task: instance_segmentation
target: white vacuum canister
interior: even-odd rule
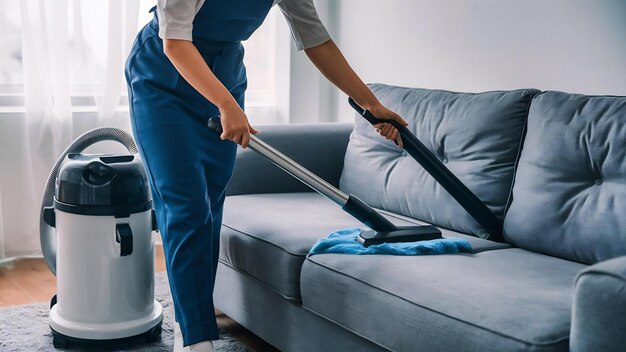
[[[53,334],[55,347],[65,347],[69,341],[100,343],[144,335],[147,341],[154,341],[160,338],[163,308],[154,298],[154,240],[151,232],[155,228],[151,197],[143,165],[135,155],[96,155],[68,154],[58,172],[55,189],[54,206],[44,211],[44,220],[56,229],[56,260],[57,294],[50,311],[50,324]]]

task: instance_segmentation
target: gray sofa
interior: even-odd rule
[[[358,116],[353,124],[325,124],[264,127],[258,136],[333,184],[375,206],[396,224],[432,223],[441,228],[444,236],[468,239],[473,253],[426,256],[362,256],[331,254],[306,256],[315,241],[338,229],[362,225],[328,201],[249,150],[240,150],[225,205],[215,300],[219,309],[282,351],[603,351],[626,351],[626,97],[594,97],[556,92],[541,92],[531,89],[470,94],[375,85],[370,86],[382,102],[408,120],[410,129],[503,221],[503,236],[490,236],[412,159],[380,136]]]

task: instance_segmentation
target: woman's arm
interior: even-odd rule
[[[353,98],[361,107],[368,110],[375,116],[382,119],[392,119],[406,126],[407,124],[399,115],[383,106],[369,89],[352,69],[339,49],[333,41],[329,40],[323,44],[310,48],[304,50],[309,58],[324,76],[336,86],[349,96]],[[402,142],[397,130],[390,124],[384,123],[373,126],[378,129],[380,134],[388,139],[396,140],[401,148]]]
[[[187,40],[169,39],[164,39],[164,53],[169,59],[184,79],[195,89],[208,100],[220,109],[221,121],[224,132],[220,135],[222,140],[228,139],[246,148],[250,139],[250,133],[254,134],[258,132],[249,125],[247,117],[231,94],[212,72],[193,43]]]

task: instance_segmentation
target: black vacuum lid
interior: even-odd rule
[[[74,205],[99,206],[123,206],[144,203],[151,200],[149,186],[143,164],[135,155],[122,155],[104,154],[92,155],[69,153],[60,168],[56,181],[55,199],[59,202]]]

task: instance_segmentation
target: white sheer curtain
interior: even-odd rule
[[[125,60],[139,28],[153,17],[148,11],[157,0],[16,0],[12,3],[0,1],[0,21],[4,10],[9,9],[3,17],[19,15],[21,33],[14,27],[0,26],[0,44],[10,45],[22,38],[21,55],[18,47],[4,52],[0,50],[0,137],[0,262],[6,258],[40,254],[38,210],[45,181],[52,166],[67,145],[82,133],[99,126],[117,127],[130,131],[125,81],[123,73]],[[253,124],[289,121],[287,117],[278,119],[276,96],[289,96],[289,83],[278,87],[276,80],[278,62],[283,62],[289,53],[290,37],[284,21],[278,19],[274,9],[261,28],[245,44],[247,50],[246,63],[249,80],[246,103],[246,109]],[[114,143],[100,143],[86,152],[105,153],[125,152],[122,147]],[[8,84],[15,94],[6,100],[2,88]],[[22,72],[15,72],[19,79],[7,80],[20,64]],[[292,71],[281,66],[281,74],[289,76]],[[24,102],[20,103],[23,77]],[[283,29],[276,30],[279,22]]]
[[[125,60],[137,32],[140,0],[105,0],[101,1],[59,0],[20,0],[20,7],[23,41],[23,65],[25,112],[19,127],[11,126],[11,134],[7,136],[10,150],[4,151],[0,189],[0,260],[7,257],[39,254],[39,206],[45,181],[52,166],[60,154],[73,139],[90,129],[101,126],[110,126],[130,130],[127,109],[120,102],[125,92],[124,69]]]

